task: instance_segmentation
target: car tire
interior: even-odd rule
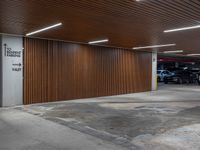
[[[163,83],[168,84],[168,81],[166,80],[163,81],[165,82]]]
[[[159,76],[158,78],[158,82],[161,82],[161,78]]]
[[[183,80],[180,78],[179,77],[177,83],[179,84],[183,84]]]

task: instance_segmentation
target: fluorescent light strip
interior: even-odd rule
[[[110,41],[108,39],[105,39],[101,40],[88,42],[88,44],[94,44],[107,42]]]
[[[184,51],[182,50],[177,50],[173,51],[164,51],[163,53],[167,54],[174,53],[182,53]]]
[[[54,28],[62,25],[62,23],[58,23],[53,25],[40,29],[41,30],[37,30],[26,34],[26,36],[28,36],[41,32]]]
[[[167,30],[164,31],[164,33],[174,32],[179,31],[188,30],[200,28],[200,25],[198,25],[196,26],[186,27],[173,29]]]
[[[163,45],[156,45],[148,46],[140,47],[136,47],[132,48],[135,50],[142,49],[154,48],[165,47],[176,46],[176,44],[167,44]]]
[[[200,56],[200,54],[189,54],[186,56]]]

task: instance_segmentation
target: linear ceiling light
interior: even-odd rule
[[[189,54],[186,56],[200,56],[200,54]]]
[[[94,44],[107,42],[110,40],[108,39],[102,39],[104,40],[91,41],[87,43],[89,44]]]
[[[26,36],[28,36],[41,32],[54,28],[62,25],[62,23],[58,23],[53,25],[40,29],[41,30],[37,30],[26,34]]]
[[[173,29],[167,30],[164,31],[164,33],[174,32],[179,31],[188,30],[200,28],[200,25],[198,25],[196,26],[186,27]]]
[[[167,44],[163,45],[155,45],[149,46],[139,47],[135,47],[133,48],[134,50],[141,49],[156,48],[165,47],[176,46],[176,44]]]
[[[183,50],[176,50],[174,51],[164,51],[163,53],[167,54],[174,53],[183,53]]]

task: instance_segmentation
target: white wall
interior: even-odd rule
[[[2,106],[10,106],[19,105],[23,103],[23,41],[22,37],[18,37],[6,35],[2,35],[1,49],[2,65]]]
[[[152,90],[157,90],[157,52],[153,52],[152,55]]]

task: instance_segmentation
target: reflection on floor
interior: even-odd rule
[[[133,94],[96,98],[64,102],[53,103],[32,105],[28,106],[15,108],[23,111],[40,117],[44,119],[70,128],[85,134],[113,144],[116,146],[121,146],[126,149],[142,149],[151,150],[158,149],[167,150],[169,149],[200,150],[200,86],[182,85],[160,85],[159,90],[157,91]]]

